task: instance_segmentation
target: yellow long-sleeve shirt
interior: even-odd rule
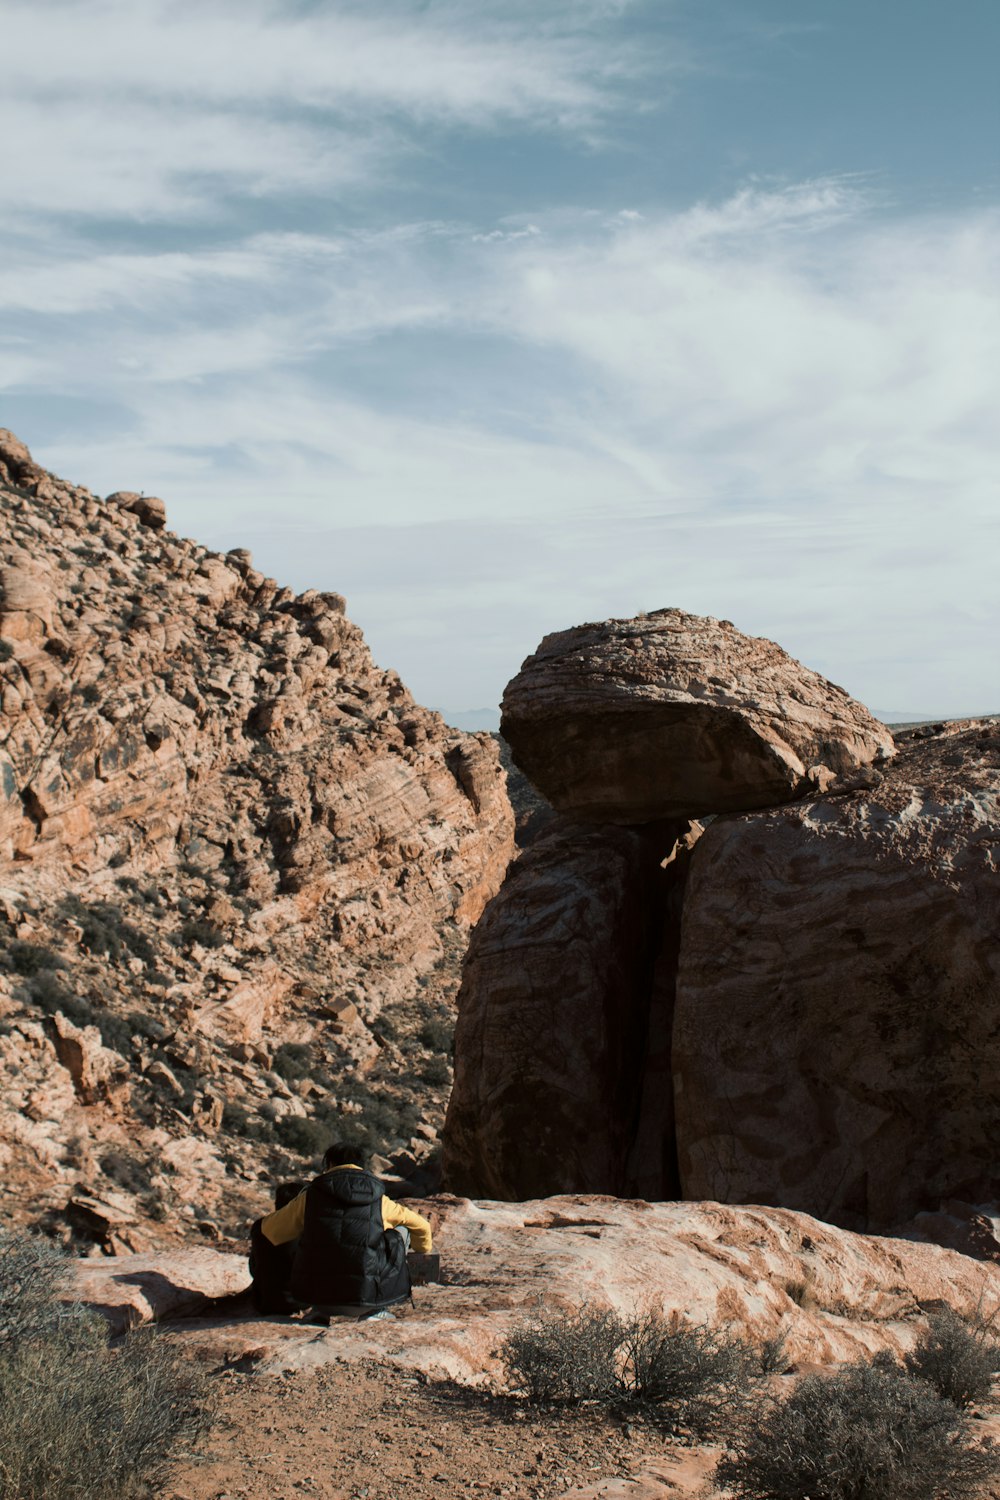
[[[292,1241],[301,1235],[304,1229],[306,1189],[294,1199],[262,1220],[261,1231],[271,1244],[276,1246]],[[432,1232],[430,1224],[423,1216],[395,1202],[386,1195],[381,1199],[383,1226],[386,1230],[403,1225],[410,1230],[412,1250],[428,1254],[432,1249]],[[356,1166],[344,1165],[330,1170],[364,1170]]]

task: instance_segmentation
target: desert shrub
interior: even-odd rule
[[[831,1375],[806,1376],[784,1402],[767,1397],[758,1400],[729,1439],[728,1450],[717,1466],[715,1482],[741,1500],[898,1500],[936,1500],[945,1493],[952,1500],[979,1494],[986,1479],[997,1471],[998,1458],[969,1442],[966,1418],[924,1382],[881,1364],[856,1364]]]
[[[271,1121],[253,1115],[241,1105],[228,1101],[224,1106],[222,1120],[223,1131],[251,1140],[262,1142],[270,1142],[274,1137],[274,1127]]]
[[[432,1086],[440,1086],[449,1082],[451,1074],[447,1061],[442,1056],[432,1056],[419,1066],[418,1075],[422,1081]]]
[[[321,1121],[310,1117],[286,1116],[274,1122],[274,1133],[280,1145],[305,1157],[311,1157],[321,1154],[331,1142],[329,1127]]]
[[[633,1315],[624,1325],[620,1387],[626,1402],[654,1408],[657,1420],[703,1433],[721,1430],[751,1394],[763,1371],[760,1351],[729,1330],[689,1322],[675,1313],[668,1315],[653,1307]]]
[[[196,944],[209,949],[221,948],[227,942],[224,933],[206,918],[197,916],[185,919],[180,929],[180,938],[182,945],[189,946]]]
[[[100,1157],[100,1167],[106,1177],[117,1185],[135,1194],[141,1194],[149,1191],[151,1184],[151,1174],[148,1166],[128,1153],[117,1151],[109,1151]]]
[[[27,993],[32,1001],[47,1014],[52,1014],[57,1010],[65,1010],[66,1006],[73,1003],[73,998],[58,971],[51,969],[43,969],[31,976],[26,987]]]
[[[419,1039],[422,1045],[432,1051],[440,1053],[450,1053],[453,1044],[454,1030],[453,1026],[438,1018],[432,1018],[424,1023],[419,1033]]]
[[[617,1388],[617,1356],[625,1332],[620,1318],[608,1309],[581,1309],[570,1312],[555,1310],[510,1330],[498,1352],[509,1388],[535,1402],[572,1403],[587,1399],[611,1399]]]
[[[784,1372],[790,1365],[785,1333],[778,1333],[760,1342],[757,1347],[757,1358],[761,1374],[766,1375]]]
[[[968,1321],[948,1309],[932,1316],[914,1348],[905,1358],[906,1368],[911,1375],[928,1382],[939,1394],[962,1409],[990,1395],[993,1376],[1000,1368],[1000,1350],[988,1322],[979,1318]]]
[[[778,1337],[759,1347],[729,1330],[691,1323],[675,1312],[668,1315],[657,1308],[648,1308],[624,1318],[600,1308],[543,1314],[513,1328],[498,1351],[509,1388],[533,1401],[556,1402],[595,1400],[624,1409],[640,1409],[648,1419],[675,1430],[680,1427],[702,1434],[726,1432],[760,1390],[764,1374],[785,1364],[784,1340]]]
[[[108,1347],[106,1325],[98,1316],[59,1300],[66,1278],[67,1260],[44,1240],[0,1231],[0,1500],[128,1500],[146,1494],[162,1476],[176,1443],[202,1429],[207,1408],[204,1376],[151,1329],[129,1334],[115,1350]]]
[[[311,1075],[313,1064],[312,1049],[304,1044],[286,1043],[279,1047],[273,1056],[272,1071],[287,1082],[300,1080]]]
[[[50,971],[64,967],[63,959],[52,948],[24,941],[15,941],[10,945],[9,952],[10,960],[15,973],[25,977],[38,975],[44,971]]]
[[[82,942],[92,955],[109,957],[113,961],[118,962],[127,952],[148,963],[155,957],[155,949],[146,935],[126,921],[120,909],[111,902],[99,901],[87,904],[72,895],[63,901],[60,908],[64,916],[76,922],[82,930]]]

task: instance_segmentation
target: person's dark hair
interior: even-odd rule
[[[324,1165],[327,1169],[349,1165],[356,1165],[362,1168],[367,1167],[367,1154],[358,1145],[348,1145],[340,1143],[333,1143],[327,1148],[323,1158]]]
[[[279,1183],[275,1186],[275,1209],[279,1210],[295,1199],[307,1185],[305,1181],[288,1181]]]

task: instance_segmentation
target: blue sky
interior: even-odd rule
[[[1000,9],[994,0],[731,0],[301,0],[0,1],[6,56],[0,111],[5,152],[0,223],[0,416],[48,466],[100,492],[133,487],[165,497],[172,527],[220,549],[243,544],[281,582],[341,590],[382,663],[396,667],[422,701],[456,710],[490,705],[546,630],[674,604],[771,637],[879,710],[952,715],[1000,708],[998,549],[1000,287]]]

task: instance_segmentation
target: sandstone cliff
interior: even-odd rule
[[[0,432],[0,933],[0,1189],[19,1212],[75,1215],[141,1240],[134,1217],[173,1228],[182,1210],[216,1234],[262,1200],[255,1181],[314,1151],[332,1125],[352,1119],[402,1150],[403,1170],[434,1136],[448,1081],[449,1002],[465,931],[497,888],[513,850],[513,820],[492,738],[458,733],[414,702],[396,674],[376,667],[340,596],[313,590],[297,596],[256,571],[245,551],[221,556],[166,531],[163,502],[125,490],[103,500],[38,468],[17,438]]]
[[[902,740],[893,766],[864,790],[712,823],[696,850],[686,897],[673,1043],[681,1182],[686,1196],[793,1206],[849,1228],[885,1230],[946,1200],[992,1201],[1000,1194],[996,1144],[1000,1128],[1000,725],[984,725]]]

